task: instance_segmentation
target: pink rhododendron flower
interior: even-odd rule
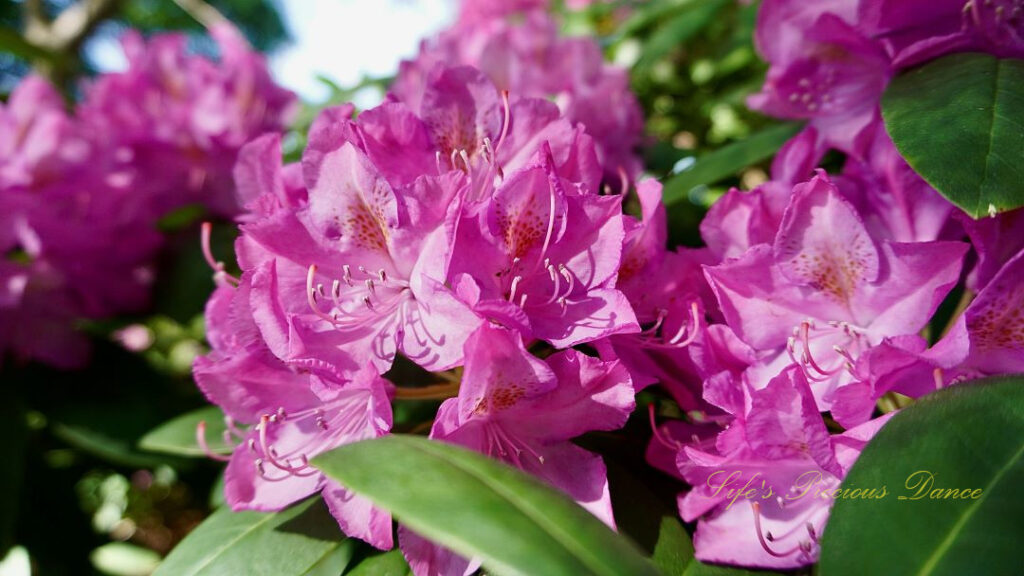
[[[599,46],[590,38],[562,38],[558,36],[557,23],[543,10],[526,11],[529,7],[521,3],[501,3],[501,10],[483,10],[491,2],[466,2],[458,25],[423,43],[416,60],[403,62],[391,90],[395,97],[417,109],[424,92],[424,87],[437,65],[463,64],[477,67],[501,89],[522,96],[554,99],[569,122],[584,126],[594,141],[606,181],[618,190],[623,176],[635,177],[641,168],[636,149],[639,145],[643,127],[642,112],[630,89],[626,71],[605,64]],[[523,12],[517,22],[503,16],[514,12]]]
[[[503,461],[543,479],[563,491],[609,525],[614,525],[605,467],[600,457],[574,445],[569,440],[588,431],[620,429],[634,406],[634,391],[627,371],[619,363],[606,363],[571,350],[560,352],[542,361],[528,353],[518,333],[485,324],[466,343],[466,363],[458,398],[447,400],[440,408],[431,432],[431,438],[465,446]],[[469,561],[454,571],[450,552],[425,547],[414,533],[402,533],[402,548],[417,574],[462,573],[470,567]]]
[[[619,332],[636,330],[636,323],[631,308],[623,295],[614,288],[624,234],[620,198],[612,196],[599,196],[559,178],[549,149],[545,144],[533,164],[509,176],[490,198],[469,207],[456,239],[451,268],[460,294],[480,313],[516,325],[529,334],[563,348]]]
[[[126,72],[105,74],[87,86],[80,113],[91,129],[107,134],[113,140],[107,145],[117,150],[124,169],[133,171],[146,180],[160,179],[162,185],[153,192],[155,208],[159,214],[188,203],[201,203],[219,215],[233,215],[237,213],[231,173],[239,148],[249,140],[264,133],[282,131],[296,110],[296,100],[292,93],[276,85],[270,77],[263,57],[251,49],[240,32],[227,24],[219,24],[210,31],[220,50],[220,62],[185,53],[186,36],[175,34],[157,35],[147,41],[134,31],[123,36],[122,43],[129,64]]]
[[[557,109],[544,101],[514,98],[503,104],[492,84],[471,68],[438,69],[421,103],[420,117],[403,104],[391,102],[363,113],[354,122],[340,110],[329,111],[314,124],[301,170],[308,193],[284,194],[276,176],[252,176],[252,183],[271,186],[255,204],[272,208],[269,213],[246,215],[238,251],[243,270],[253,270],[253,296],[261,310],[255,316],[271,351],[287,362],[310,363],[325,359],[342,370],[353,370],[371,362],[385,372],[398,351],[429,370],[445,370],[461,363],[465,339],[487,317],[512,322],[534,336],[561,347],[636,328],[631,309],[614,287],[623,233],[619,199],[593,194],[598,179],[589,138],[557,117]],[[262,174],[278,162],[274,150],[242,154],[259,164],[242,173]]]
[[[704,439],[697,443],[690,437],[665,436],[665,433],[691,431],[678,426],[663,428],[653,440],[674,451],[676,472],[694,487],[678,500],[682,519],[698,522],[694,540],[696,556],[700,561],[781,569],[795,568],[815,562],[832,499],[821,494],[837,487],[868,441],[889,417],[878,418],[839,435],[829,435],[802,371],[790,366],[761,389],[741,388],[736,405],[722,405],[732,416],[724,418],[715,435],[706,427],[700,430]]]
[[[888,337],[915,333],[925,326],[946,293],[957,282],[966,245],[954,242],[904,243],[873,240],[859,215],[822,172],[808,183],[796,186],[773,245],[759,244],[737,258],[705,270],[727,322],[744,342],[758,351],[759,362],[748,371],[755,388],[763,385],[789,363],[798,365],[809,380],[820,410],[831,410],[837,389],[851,381],[850,367],[861,353]],[[838,414],[833,414],[841,424],[856,424]]]
[[[64,109],[63,99],[45,81],[31,76],[17,86],[6,105],[0,105],[0,252],[5,255],[0,267],[0,358],[9,350],[21,359],[37,359],[62,368],[78,367],[86,360],[89,348],[88,339],[76,331],[75,323],[83,319],[98,319],[120,312],[137,311],[146,305],[152,280],[151,259],[160,243],[144,195],[139,193],[139,184],[107,170],[112,161],[99,135],[88,132]]]
[[[825,145],[856,156],[864,155],[871,133],[867,130],[878,116],[877,104],[892,73],[888,59],[882,48],[855,27],[855,3],[838,1],[806,3],[787,0],[770,0],[763,3],[759,11],[755,40],[758,50],[771,65],[762,92],[749,98],[748,103],[752,108],[780,118],[808,118]]]
[[[338,377],[325,362],[315,370],[295,370],[272,355],[261,338],[249,306],[250,278],[243,276],[237,288],[224,283],[209,301],[206,312],[211,353],[196,360],[194,370],[196,381],[209,400],[224,409],[229,427],[225,440],[236,445],[225,472],[225,499],[234,510],[278,510],[319,491],[344,532],[385,550],[392,546],[391,516],[330,480],[307,463],[312,457],[346,443],[384,435],[391,427],[391,408],[386,383],[371,366],[354,373],[350,379]],[[200,442],[205,445],[203,425],[198,430]]]

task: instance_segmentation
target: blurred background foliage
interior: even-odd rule
[[[30,563],[35,574],[149,574],[160,558],[218,505],[220,464],[146,452],[137,446],[142,435],[171,418],[206,404],[189,376],[193,358],[204,351],[202,310],[214,284],[200,250],[197,223],[204,217],[200,210],[184,210],[163,221],[170,240],[161,261],[154,307],[148,315],[82,326],[96,336],[96,352],[88,370],[64,373],[36,365],[20,366],[5,361],[0,372],[0,433],[5,448],[0,474],[0,560],[0,575]],[[760,87],[765,69],[751,44],[758,3],[729,0],[653,0],[598,3],[581,12],[562,11],[566,34],[596,34],[611,61],[631,69],[632,85],[646,113],[648,138],[644,151],[648,173],[665,181],[672,243],[699,246],[698,224],[709,205],[730,186],[752,188],[767,178],[769,158],[797,127],[768,119],[746,109],[744,99]],[[0,0],[0,95],[4,96],[34,66],[47,72],[71,95],[78,78],[96,72],[88,50],[89,43],[116,37],[129,27],[146,31],[185,30],[192,36],[194,49],[205,53],[215,49],[187,9],[189,0],[79,0],[101,9],[79,36],[57,50],[31,37],[30,18],[51,22],[75,4],[65,0]],[[642,463],[649,431],[645,410],[638,410],[623,434],[593,434],[580,441],[608,460],[614,500],[672,511],[678,485]],[[259,50],[270,52],[286,44],[291,36],[275,0],[209,0],[210,4],[238,25]],[[313,116],[324,106],[349,100],[357,91],[374,90],[381,94],[389,79],[369,78],[355,86],[340,86],[324,77],[332,93],[326,102],[307,102],[285,144],[288,158],[297,159]],[[620,527],[646,547],[658,529],[643,522],[658,515],[620,513]],[[235,230],[229,222],[214,227],[213,247],[218,258],[230,261]],[[421,407],[412,402],[396,406],[396,424],[414,428]],[[640,404],[654,403],[662,415],[672,415],[673,405],[647,391]],[[378,560],[359,550],[353,563]]]

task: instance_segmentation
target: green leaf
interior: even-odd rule
[[[764,160],[774,155],[783,144],[801,129],[801,123],[785,123],[769,127],[741,141],[728,145],[703,156],[696,161],[693,166],[668,179],[664,184],[663,201],[666,206],[670,206],[687,198],[691,190],[699,186],[705,186],[734,175],[746,167]]]
[[[662,517],[658,539],[651,559],[663,575],[683,575],[689,564],[697,562],[693,557],[694,552],[691,539],[678,519],[671,517]]]
[[[95,413],[91,408],[64,412],[61,416],[66,419],[58,420],[55,416],[52,426],[53,434],[70,445],[113,464],[129,467],[146,468],[167,464],[187,463],[187,461],[149,454],[135,449],[136,442],[130,431],[134,424],[123,421],[115,411],[96,407]]]
[[[732,567],[704,564],[695,560],[688,565],[682,576],[779,576],[779,573],[773,572],[753,571]]]
[[[955,54],[938,59],[901,75],[891,82],[882,99],[882,110],[886,128],[900,152],[914,170],[949,200],[976,218],[990,213],[1008,210],[1024,205],[1024,60],[999,59],[983,54]]]
[[[204,457],[208,454],[197,444],[196,431],[200,422],[205,422],[207,443],[210,451],[219,454],[229,454],[233,447],[225,443],[223,438],[225,429],[224,416],[221,410],[214,406],[207,406],[172,419],[146,434],[139,440],[138,448],[148,451],[195,457]]]
[[[563,575],[587,574],[640,576],[658,574],[630,540],[618,535],[570,499],[527,474],[462,448],[411,436],[391,435],[380,438],[343,446],[313,459],[313,465],[355,492],[363,495],[418,533],[465,556],[481,558],[484,566],[494,574],[528,574]]]
[[[675,15],[662,25],[645,41],[643,51],[635,66],[638,71],[648,68],[676,47],[692,38],[706,26],[713,21],[718,12],[727,4],[727,0],[703,0],[687,4]]]
[[[339,547],[350,546],[320,498],[312,498],[277,513],[237,512],[222,508],[209,517],[173,549],[153,576],[209,576],[229,574],[280,576],[315,574],[312,570],[336,553]]]
[[[842,484],[843,489],[875,489],[876,499],[837,499],[823,538],[820,568],[823,576],[874,574],[957,575],[968,574],[1020,574],[1020,544],[1024,537],[1024,501],[1019,492],[1024,483],[1024,377],[1015,376],[965,383],[934,393],[896,414],[867,446]],[[931,495],[943,496],[949,488],[968,492],[968,499],[933,499]],[[927,478],[926,472],[935,479],[923,490],[924,498],[915,499]],[[885,487],[885,497],[877,497]]]
[[[319,561],[302,574],[304,576],[337,576],[343,573],[351,562],[356,551],[360,545],[357,540],[347,539],[339,544],[335,549],[327,554]]]
[[[371,556],[356,565],[354,569],[344,575],[346,576],[408,576],[412,573],[400,550],[396,549],[388,552]]]

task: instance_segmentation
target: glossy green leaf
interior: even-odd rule
[[[168,421],[145,435],[139,440],[138,447],[144,450],[186,456],[205,457],[206,453],[198,444],[196,434],[197,427],[201,421],[206,423],[206,440],[209,448],[213,453],[226,454],[232,452],[232,447],[224,443],[223,435],[225,428],[223,411],[214,406],[208,406],[193,411]]]
[[[305,575],[336,553],[339,547],[350,546],[320,498],[312,498],[277,513],[235,512],[223,507],[209,517],[173,549],[153,576],[206,576],[244,574],[248,576],[274,576]]]
[[[999,59],[983,54],[955,54],[938,59],[901,75],[891,82],[882,100],[882,110],[887,130],[902,155],[919,174],[949,200],[976,218],[990,213],[1008,210],[1024,205],[1024,60]]]
[[[488,571],[496,574],[557,575],[591,574],[640,576],[658,574],[653,566],[628,539],[618,535],[570,499],[531,476],[466,449],[411,436],[393,435],[343,446],[313,459],[313,465],[358,494],[362,494],[417,532],[465,556],[480,558]]]
[[[733,143],[701,157],[689,168],[667,179],[664,184],[663,201],[666,206],[670,206],[687,198],[691,190],[697,187],[712,184],[734,175],[750,165],[755,164],[773,156],[783,144],[800,130],[801,125],[797,123],[784,123],[767,128],[741,141]]]
[[[391,551],[371,556],[358,563],[351,571],[345,574],[345,576],[408,576],[412,574],[411,570],[405,560],[400,550],[396,549]]]
[[[922,576],[977,574],[1020,574],[1020,544],[1024,539],[1024,500],[1019,492],[1024,485],[1024,377],[991,378],[955,386],[930,395],[896,414],[867,446],[843,482],[843,488],[885,490],[885,496],[872,499],[837,499],[823,538],[820,564],[822,576],[877,574],[911,574]]]

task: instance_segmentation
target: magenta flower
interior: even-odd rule
[[[751,191],[747,192],[734,188],[730,190],[713,204],[700,224],[701,236],[711,253],[720,260],[738,257],[754,245],[773,242],[776,235],[794,185],[807,180],[825,153],[825,149],[819,142],[818,131],[809,126],[785,144],[773,160],[771,171],[772,179]]]
[[[867,442],[889,417],[878,418],[837,436],[829,435],[802,371],[791,366],[759,390],[743,386],[738,406],[725,406],[733,413],[715,437],[707,435],[706,425],[701,431],[706,439],[695,445],[689,436],[682,443],[664,432],[692,432],[691,428],[677,426],[657,431],[655,441],[676,450],[676,472],[694,487],[679,499],[680,513],[684,520],[698,522],[694,539],[695,555],[701,561],[763,568],[790,569],[813,563],[817,559],[819,537],[823,532],[831,503],[827,492],[837,487]]]
[[[743,256],[705,270],[726,321],[743,341],[756,350],[760,361],[747,372],[756,389],[789,364],[796,364],[811,383],[820,410],[829,410],[835,400],[835,390],[852,381],[851,369],[860,354],[887,338],[915,333],[925,326],[940,302],[958,280],[966,245],[954,242],[901,243],[873,240],[860,217],[822,172],[807,183],[796,187],[772,247],[764,243],[750,248]],[[838,417],[841,424],[859,424]]]
[[[614,526],[605,467],[600,457],[574,445],[569,440],[588,431],[620,429],[634,406],[634,393],[628,373],[620,364],[602,362],[571,350],[560,352],[543,360],[530,355],[516,332],[485,324],[466,342],[466,363],[458,398],[450,399],[441,404],[430,438],[462,445],[505,462],[539,477],[566,493],[609,525]],[[460,573],[465,569],[438,571],[437,565],[450,565],[456,561],[442,551],[425,546],[414,533],[407,532],[402,535],[403,550],[417,574]]]
[[[986,217],[975,220],[963,213],[954,214],[970,238],[977,260],[967,279],[967,287],[976,292],[982,290],[1011,258],[1024,249],[1024,235],[1019,233],[1024,225],[1024,207],[990,217]]]
[[[617,287],[627,298],[644,330],[639,332],[616,334],[595,343],[603,359],[619,359],[629,369],[634,385],[639,390],[658,381],[684,409],[697,409],[700,396],[699,369],[694,365],[687,347],[700,341],[707,313],[714,305],[714,298],[703,277],[701,265],[715,263],[713,256],[705,249],[669,251],[665,248],[667,234],[665,209],[661,202],[661,185],[652,180],[644,180],[637,185],[637,193],[641,206],[642,220],[626,217],[626,233],[623,245],[623,262],[620,266]]]
[[[838,185],[862,216],[872,237],[900,242],[925,242],[947,237],[957,237],[961,234],[949,234],[950,227],[954,228],[951,216],[956,212],[955,207],[912,170],[896,149],[880,121],[873,128],[872,144],[864,160],[848,158]]]
[[[971,376],[976,376],[1019,373],[1024,372],[1024,249],[1011,258],[978,294],[964,312],[945,339],[936,345],[942,352],[935,356],[948,359],[943,367],[948,367],[949,358],[963,359],[954,369],[936,376],[939,385]]]
[[[477,67],[500,89],[522,96],[554,100],[569,122],[583,126],[595,142],[597,155],[606,181],[613,188],[622,189],[621,179],[635,177],[641,168],[636,149],[640,144],[643,128],[643,116],[638,103],[630,90],[626,71],[604,64],[600,49],[593,40],[584,38],[559,38],[557,25],[546,12],[539,10],[527,11],[531,2],[501,3],[500,9],[491,10],[492,2],[467,2],[456,26],[423,43],[417,59],[401,63],[399,74],[391,88],[392,94],[415,109],[419,109],[426,85],[437,66],[459,64]],[[511,12],[524,12],[514,19],[502,17]]]
[[[329,365],[322,363],[314,370],[294,370],[273,356],[263,343],[249,307],[251,276],[243,276],[237,289],[223,284],[210,299],[206,312],[211,353],[195,360],[194,373],[197,383],[209,400],[224,409],[229,430],[224,440],[236,445],[225,472],[225,499],[234,510],[276,511],[319,491],[345,534],[360,538],[377,547],[386,549],[392,546],[391,516],[338,485],[307,464],[311,458],[340,445],[383,435],[391,428],[392,418],[387,384],[370,365],[346,379],[335,375]],[[205,446],[203,425],[197,431],[200,443]]]
[[[549,148],[546,143],[530,165],[509,176],[490,198],[468,206],[458,230],[450,270],[461,297],[479,313],[515,326],[528,335],[547,341],[559,349],[613,334],[637,330],[634,314],[624,295],[615,288],[624,234],[620,197],[593,195],[585,186],[560,178]]]
[[[270,349],[283,360],[304,365],[327,361],[344,371],[355,371],[371,362],[382,372],[387,370],[398,350],[429,369],[442,370],[460,363],[462,342],[481,321],[443,285],[450,234],[444,205],[466,181],[460,173],[422,177],[404,187],[392,188],[362,150],[343,140],[336,142],[337,148],[325,153],[307,154],[304,179],[309,187],[307,200],[299,190],[288,191],[283,176],[266,175],[250,179],[255,185],[268,187],[253,195],[258,206],[271,206],[269,214],[252,214],[239,243],[239,259],[244,270],[252,270],[254,316]],[[278,145],[251,153],[253,162],[280,166]],[[248,172],[266,171],[266,167],[254,166]]]
[[[7,255],[0,266],[0,357],[10,350],[20,359],[37,359],[62,368],[78,367],[87,359],[89,344],[87,338],[75,330],[77,320],[98,319],[120,312],[138,311],[146,305],[153,274],[150,262],[160,242],[143,194],[137,194],[140,184],[108,170],[110,158],[102,144],[102,135],[92,134],[64,110],[62,98],[46,82],[31,76],[17,86],[6,105],[0,105],[0,215],[0,251]]]
[[[910,67],[941,55],[954,52],[979,51],[991,53],[999,57],[1020,58],[1024,53],[1024,37],[1020,3],[1013,0],[980,1],[946,0],[931,2],[920,0],[873,0],[860,3],[858,13],[859,27],[868,34],[880,40],[893,60],[894,65],[900,68]]]
[[[758,50],[770,66],[763,90],[747,100],[751,108],[782,118],[809,119],[825,145],[855,156],[864,156],[872,135],[868,129],[878,117],[877,104],[892,73],[888,57],[880,46],[856,28],[856,3],[840,1],[807,3],[789,0],[771,0],[763,3],[759,11],[755,40]]]
[[[126,72],[103,75],[87,87],[79,113],[92,130],[110,135],[108,146],[116,150],[123,169],[133,171],[144,181],[161,181],[153,200],[159,214],[188,203],[201,203],[220,215],[234,215],[240,210],[235,201],[231,173],[239,148],[249,140],[265,132],[281,132],[296,111],[295,95],[273,83],[262,56],[252,50],[238,31],[226,23],[215,28],[210,32],[220,47],[221,59],[216,63],[186,53],[184,36],[175,34],[156,35],[147,42],[136,32],[128,32],[121,41],[130,66]]]

